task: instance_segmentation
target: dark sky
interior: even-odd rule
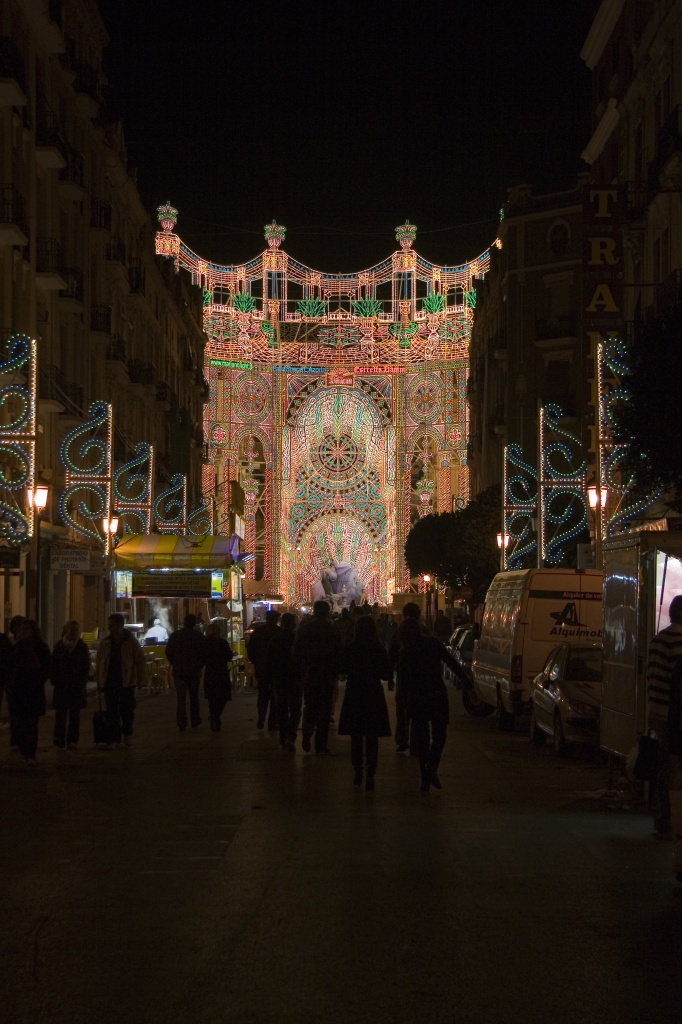
[[[131,166],[138,168],[140,193],[150,210],[168,199],[180,210],[178,233],[204,257],[221,262],[242,262],[264,248],[262,226],[273,217],[289,229],[284,247],[296,259],[327,272],[356,271],[379,261],[396,248],[393,227],[408,218],[419,227],[415,248],[432,261],[451,265],[475,256],[495,238],[498,211],[511,184],[526,181],[538,187],[569,186],[583,165],[579,156],[589,137],[590,75],[578,56],[598,2],[590,0],[293,0],[99,0],[111,41],[105,53],[109,114],[123,118]]]

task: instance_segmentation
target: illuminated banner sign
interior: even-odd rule
[[[214,366],[218,366],[236,369],[247,370],[253,369],[253,363],[249,362],[215,359],[209,360],[209,365]]]
[[[272,372],[300,374],[315,374],[317,375],[326,373],[326,367],[314,366],[279,365],[278,365],[272,365]]]
[[[354,366],[353,371],[355,375],[382,374],[405,374],[405,366],[373,365],[369,366]]]
[[[590,185],[585,190],[583,206],[585,246],[583,265],[584,322],[587,329],[615,332],[622,326],[623,314],[623,253],[624,191],[622,187],[611,185],[600,187]]]

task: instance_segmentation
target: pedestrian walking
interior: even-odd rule
[[[204,693],[208,702],[210,727],[215,733],[221,730],[221,716],[227,702],[232,700],[232,688],[230,664],[233,658],[233,651],[228,641],[221,636],[219,623],[210,622],[205,628],[204,667]]]
[[[23,619],[18,628],[9,691],[9,704],[12,734],[18,749],[28,766],[37,765],[38,719],[46,713],[45,682],[49,678],[51,669],[51,655],[47,645],[43,640],[36,620]]]
[[[334,686],[337,674],[340,646],[338,633],[330,618],[330,607],[326,601],[320,600],[314,603],[312,617],[298,627],[291,653],[299,665],[302,673],[304,704],[302,727],[302,749],[307,752],[311,750],[313,735],[315,740],[315,752],[319,754],[328,753],[328,737]]]
[[[51,680],[53,688],[53,705],[55,712],[54,735],[53,739],[54,745],[60,749],[75,749],[78,745],[80,733],[80,712],[86,705],[86,690],[90,669],[90,654],[87,646],[81,637],[80,624],[75,620],[70,620],[64,625],[61,637],[54,646],[52,654]]]
[[[300,667],[292,655],[297,620],[293,613],[285,613],[280,618],[277,633],[269,643],[266,669],[273,686],[278,718],[280,744],[283,750],[291,753],[295,751],[296,738],[301,717],[303,696]]]
[[[9,694],[8,689],[13,659],[13,648],[11,642],[4,632],[0,632],[0,716],[2,711],[3,696],[9,704]]]
[[[444,645],[448,641],[452,633],[452,628],[449,620],[442,609],[438,611],[434,624],[434,634]]]
[[[9,623],[8,630],[6,637],[9,643],[9,652],[4,652],[7,654],[6,665],[7,668],[5,690],[9,714],[9,690],[10,682],[13,670],[15,649],[19,638],[19,632],[25,620],[24,616],[16,615],[11,618]],[[10,735],[10,746],[12,751],[19,751],[18,743],[13,730],[11,714],[10,715],[9,721]]]
[[[166,657],[171,666],[177,701],[176,720],[179,731],[184,732],[188,724],[187,699],[189,695],[189,721],[193,730],[201,725],[199,690],[201,673],[205,663],[205,637],[196,629],[197,621],[196,616],[190,613],[185,615],[182,628],[172,633],[165,647]]]
[[[395,739],[397,750],[400,754],[409,750],[416,755],[416,746],[411,742],[410,727],[410,719],[399,667],[399,654],[401,647],[399,627],[394,633],[388,650],[389,662],[389,690],[395,689],[395,702],[396,718]],[[426,629],[420,622],[421,610],[417,602],[407,602],[402,609],[403,622],[408,619],[418,622],[421,633],[425,633]]]
[[[131,746],[136,702],[136,691],[146,683],[146,667],[142,648],[134,636],[125,629],[125,617],[120,613],[112,613],[108,619],[108,633],[99,643],[96,660],[95,675],[98,691],[104,693],[106,713],[108,718],[109,748],[120,747],[122,739],[126,746]]]
[[[449,719],[449,707],[447,693],[442,676],[441,661],[452,667],[455,661],[443,644],[432,635],[422,633],[418,619],[405,617],[399,629],[400,652],[398,658],[398,673],[420,765],[421,775],[421,791],[428,791],[431,786],[441,789],[438,770],[446,738]]]
[[[278,729],[278,722],[276,704],[272,682],[268,672],[268,649],[271,642],[277,634],[277,625],[281,614],[276,609],[269,609],[266,614],[265,621],[254,626],[252,633],[246,645],[246,652],[253,665],[258,689],[257,704],[257,729],[264,729],[267,717],[267,726],[269,731],[274,731]]]
[[[663,840],[672,838],[670,796],[670,775],[672,767],[668,739],[668,721],[670,698],[670,686],[673,669],[682,654],[682,594],[672,599],[669,609],[670,625],[659,631],[652,639],[649,646],[646,677],[647,689],[647,721],[649,734],[655,737],[658,743],[658,768],[653,797],[654,807],[654,828],[656,837]]]
[[[671,813],[671,831],[673,843],[673,869],[676,881],[682,883],[682,658],[678,658],[673,668],[670,681],[668,714],[667,745],[669,764],[669,794]]]
[[[347,673],[346,687],[339,720],[338,734],[351,736],[351,759],[354,770],[354,786],[361,787],[363,780],[363,768],[366,772],[365,781],[365,791],[373,791],[378,759],[379,737],[392,735],[382,681],[388,679],[389,671],[388,655],[378,636],[375,620],[371,617],[363,617],[357,621],[354,641],[341,650],[339,665],[341,672]]]

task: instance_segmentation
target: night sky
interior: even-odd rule
[[[383,260],[396,246],[393,227],[408,218],[419,227],[415,249],[434,262],[452,265],[475,256],[495,238],[499,209],[510,185],[526,181],[539,188],[568,187],[585,167],[579,156],[590,136],[590,75],[579,57],[597,0],[424,0],[202,0],[168,0],[163,4],[126,0],[100,0],[100,9],[111,38],[105,54],[107,116],[122,118],[131,167],[137,168],[139,189],[149,211],[169,199],[179,210],[178,233],[203,257],[220,262],[243,262],[265,248],[262,226],[273,218],[288,228],[285,249],[296,259],[327,273],[356,271]]]

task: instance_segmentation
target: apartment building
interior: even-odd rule
[[[27,493],[38,483],[49,485],[49,500],[40,522],[40,551],[36,550],[35,529],[19,543],[0,513],[0,548],[13,547],[4,557],[4,619],[15,613],[36,614],[36,596],[46,637],[53,638],[66,618],[77,617],[87,629],[101,621],[107,597],[106,572],[100,565],[105,538],[98,526],[90,537],[65,525],[58,506],[67,478],[61,449],[65,436],[88,421],[91,402],[109,402],[112,409],[111,470],[130,459],[138,443],[153,444],[156,461],[154,488],[157,493],[178,473],[186,476],[189,507],[201,502],[201,472],[204,449],[202,417],[208,390],[203,373],[202,293],[170,261],[154,254],[154,225],[142,203],[127,161],[122,126],[107,122],[102,62],[107,36],[95,0],[5,0],[0,9],[0,340],[5,364],[0,380],[9,395],[0,424],[1,483],[12,475],[11,405],[30,384],[26,366],[13,370],[12,355],[18,337],[35,339],[36,388],[34,467],[24,486],[4,488],[0,497],[6,516],[15,508],[32,522]],[[66,572],[53,568],[52,550],[67,543],[93,549],[93,572]]]

